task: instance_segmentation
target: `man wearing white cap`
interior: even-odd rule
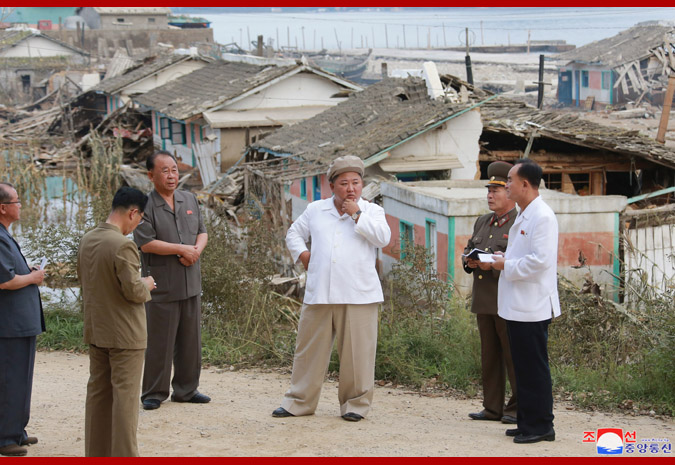
[[[284,417],[308,415],[315,413],[329,361],[333,342],[336,336],[340,363],[338,396],[342,418],[348,421],[358,421],[366,416],[373,398],[375,358],[377,342],[378,306],[384,300],[376,266],[376,249],[385,246],[390,242],[391,232],[381,207],[360,198],[363,185],[364,163],[359,157],[348,155],[334,160],[327,173],[333,197],[312,202],[287,231],[286,242],[294,262],[300,261],[307,270],[307,283],[299,325],[290,388],[286,393],[280,407],[271,414],[275,417]],[[306,245],[311,237],[311,251]]]

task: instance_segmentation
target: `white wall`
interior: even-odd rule
[[[57,43],[40,36],[32,36],[27,39],[22,41],[15,46],[11,47],[0,54],[2,58],[17,57],[30,57],[34,58],[39,57],[73,56],[78,54],[74,51]]]
[[[336,83],[325,78],[312,73],[305,73],[301,72],[274,84],[255,94],[234,103],[224,108],[226,110],[256,109],[263,108],[276,108],[300,106],[333,106],[347,99],[345,98],[330,98],[330,96],[345,89]]]

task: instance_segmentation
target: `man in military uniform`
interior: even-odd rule
[[[477,413],[470,413],[469,417],[475,420],[490,420],[510,424],[516,424],[517,400],[515,378],[509,345],[506,323],[497,313],[497,294],[500,271],[494,270],[491,263],[484,263],[468,257],[464,257],[464,270],[468,273],[473,273],[472,305],[471,311],[476,314],[481,343],[481,360],[484,410]],[[512,164],[499,161],[491,163],[488,167],[487,201],[489,209],[493,212],[479,217],[474,226],[473,234],[464,252],[465,256],[475,248],[491,253],[506,250],[509,230],[517,215],[514,201],[508,199],[505,188],[508,174]],[[505,374],[507,373],[513,395],[505,407]]]

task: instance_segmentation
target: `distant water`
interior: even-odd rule
[[[325,12],[299,13],[251,13],[197,14],[211,21],[215,40],[222,44],[234,42],[248,50],[259,34],[263,34],[266,45],[272,39],[275,48],[290,46],[305,50],[338,49],[338,40],[342,49],[363,48],[416,48],[461,46],[465,45],[465,28],[469,27],[470,45],[521,44],[527,43],[529,33],[531,40],[564,40],[569,44],[579,46],[611,36],[640,22],[658,20],[675,21],[675,7],[655,7],[633,8],[626,7],[582,8],[577,7],[523,8],[453,8],[449,10],[393,11]]]

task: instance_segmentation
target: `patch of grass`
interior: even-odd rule
[[[86,353],[88,350],[88,345],[83,342],[83,316],[81,312],[67,309],[59,304],[50,304],[45,306],[44,313],[47,331],[37,337],[37,348],[40,350],[60,350],[72,352],[79,352]]]

